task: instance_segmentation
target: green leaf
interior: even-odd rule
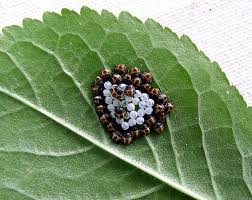
[[[231,86],[216,62],[212,62],[201,52],[200,52],[187,36],[178,37],[169,28],[163,28],[157,23],[149,19],[144,23],[124,11],[117,18],[107,11],[102,11],[101,15],[84,6],[79,14],[66,9],[62,9],[62,15],[46,12],[42,21],[25,19],[22,27],[12,26],[4,28],[0,41],[0,128],[0,199],[134,199],[138,198],[149,199],[186,199],[192,197],[199,199],[252,199],[252,109],[248,108],[235,87]],[[169,116],[164,134],[159,136],[151,135],[141,139],[132,145],[126,146],[112,144],[99,122],[93,107],[91,96],[91,83],[103,66],[112,66],[119,63],[130,65],[137,65],[153,73],[156,84],[172,97],[175,104],[175,111]]]

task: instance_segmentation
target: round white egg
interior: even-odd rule
[[[140,97],[142,93],[140,92],[142,91],[136,90],[135,91],[134,97],[139,98],[140,98]]]
[[[113,101],[113,105],[116,107],[119,107],[120,105],[120,101],[118,99],[114,99]]]
[[[139,117],[136,119],[136,123],[139,125],[142,125],[144,122],[144,118],[143,117]]]
[[[144,109],[147,105],[145,101],[140,101],[139,103],[139,107],[142,109]]]
[[[112,83],[110,81],[106,81],[104,84],[104,88],[110,90],[112,87]]]
[[[116,122],[119,124],[122,124],[124,121],[124,119],[122,119],[116,118]]]
[[[132,101],[133,98],[128,96],[125,96],[125,100],[127,103]]]
[[[140,117],[144,116],[145,113],[143,109],[139,109],[137,112],[138,116]]]
[[[152,114],[153,110],[151,107],[147,107],[146,109],[145,107],[145,113],[148,115]]]
[[[127,85],[125,84],[120,84],[119,87],[120,90],[124,91]]]
[[[122,121],[121,126],[123,130],[127,130],[129,127],[129,126],[128,122],[123,122]]]
[[[130,114],[130,118],[133,118],[131,119],[137,118],[138,114],[136,111],[131,111]]]
[[[111,94],[110,90],[106,89],[104,91],[103,89],[103,94],[106,98],[107,97],[111,96]]]
[[[142,93],[140,97],[141,100],[144,101],[148,100],[149,99],[149,95],[146,93]]]
[[[134,119],[130,119],[128,122],[129,126],[135,126],[136,124],[136,120]]]
[[[135,105],[138,105],[139,101],[140,102],[139,98],[136,98],[136,97],[132,99],[132,103]]]
[[[107,107],[108,110],[110,111],[114,111],[115,110],[115,106],[113,104],[109,104]]]
[[[146,102],[147,106],[150,107],[154,106],[154,102],[155,103],[153,99],[148,99]]]
[[[115,111],[111,111],[110,116],[113,118],[115,118]]]
[[[130,111],[131,111],[135,110],[135,105],[133,103],[129,103],[127,106],[127,110]]]
[[[105,99],[105,103],[108,104],[112,104],[113,100],[111,97],[106,97]]]

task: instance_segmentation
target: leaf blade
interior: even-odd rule
[[[26,98],[21,100],[52,118],[59,123],[119,158],[148,173],[179,190],[196,198],[216,198],[211,189],[213,182],[207,173],[203,166],[209,165],[204,158],[205,147],[197,147],[190,158],[201,162],[202,176],[207,180],[202,182],[195,174],[198,169],[196,165],[192,168],[187,169],[186,156],[180,160],[179,165],[184,165],[180,170],[178,166],[178,154],[187,147],[185,142],[190,142],[189,138],[184,142],[180,142],[188,133],[185,128],[179,137],[176,128],[176,123],[181,123],[177,129],[184,126],[188,129],[192,125],[196,126],[194,138],[198,139],[204,130],[204,122],[188,120],[182,113],[190,114],[192,110],[194,115],[190,119],[201,116],[198,112],[198,91],[206,90],[205,82],[217,77],[219,70],[212,76],[207,73],[208,69],[187,67],[187,59],[179,59],[185,53],[184,46],[188,44],[190,53],[194,47],[183,38],[181,43],[184,45],[181,52],[176,49],[181,45],[178,41],[169,43],[176,47],[167,46],[166,41],[157,41],[153,43],[153,32],[148,32],[138,20],[132,19],[130,24],[126,13],[122,13],[117,21],[109,14],[109,24],[106,17],[101,17],[90,10],[81,12],[85,17],[64,9],[61,16],[49,12],[44,17],[45,24],[39,22],[26,20],[23,29],[15,27],[15,30],[7,30],[6,35],[10,35],[18,44],[11,53],[18,57],[24,68],[37,60],[41,61],[35,65],[43,65],[43,60],[50,59],[50,66],[55,70],[48,75],[60,72],[61,78],[54,83],[59,88],[64,88],[55,95],[54,107],[44,104],[40,108],[31,101],[25,102]],[[101,128],[91,105],[91,96],[87,87],[91,85],[92,78],[81,77],[80,73],[91,72],[93,77],[104,63],[110,65],[127,60],[129,65],[138,64],[143,68],[151,69],[153,73],[157,72],[155,80],[166,91],[171,91],[178,104],[176,115],[171,117],[169,128],[166,133],[158,138],[150,137],[146,140],[141,140],[138,145],[142,145],[140,150],[135,147],[126,148],[110,146],[104,132]],[[176,76],[182,76],[183,80],[177,83],[179,90],[187,90],[188,83],[190,84],[188,96],[194,99],[194,108],[187,110],[190,106],[179,93],[160,78],[163,70],[168,70],[163,65],[169,63],[177,69],[170,78],[174,81]],[[165,54],[160,58],[161,62],[153,61],[159,54],[153,58],[151,58],[157,50],[154,48],[163,48]],[[27,58],[34,50],[38,51],[33,57],[24,61],[17,52],[24,52],[28,50]],[[139,45],[136,41],[142,38],[137,31],[145,31],[145,35],[150,35],[150,39],[140,40]],[[78,119],[79,108],[84,109],[83,116],[89,115],[91,119],[84,118]],[[227,118],[229,127],[232,119],[228,114],[228,107],[223,109],[226,113],[222,118]],[[182,168],[186,178],[188,182],[181,182],[179,175]],[[73,107],[69,105],[69,96],[74,97],[71,105],[78,105],[80,101],[82,106]],[[160,145],[166,147],[167,151],[161,150],[155,155],[154,148],[157,152]],[[249,197],[249,190],[240,190],[242,195]],[[49,96],[48,91],[53,92],[47,87],[46,92],[41,92],[41,96]],[[159,164],[161,169],[156,171],[158,156],[162,158]],[[101,65],[96,68],[88,67],[95,61],[99,61],[95,64]],[[218,198],[226,198],[229,193],[236,192],[236,190],[232,190]],[[219,81],[223,88],[230,88],[227,83]],[[71,85],[70,89],[61,84],[66,81]],[[222,102],[223,99],[218,100],[220,92],[218,91],[216,102]],[[168,41],[167,36],[160,33],[161,37]],[[50,37],[43,37],[43,33],[50,33]],[[22,46],[24,41],[30,42],[28,46]],[[95,36],[90,36],[88,32],[93,30]],[[66,57],[72,53],[75,60],[71,60],[71,56]],[[143,44],[149,47],[142,51]],[[62,106],[55,110],[57,104]],[[124,47],[123,51],[120,50],[120,45]],[[44,84],[40,80],[37,85]],[[66,115],[59,111],[65,110]],[[160,29],[156,27],[155,34]],[[118,41],[114,46],[112,41]],[[110,54],[111,48],[115,54]],[[198,62],[206,63],[202,59]],[[98,130],[95,134],[91,130]],[[93,37],[98,40],[93,42]],[[82,56],[82,51],[87,56]],[[193,158],[196,154],[200,157]],[[126,15],[126,21],[122,21]],[[192,51],[198,56],[198,52]],[[191,143],[190,147],[196,144]],[[95,30],[99,30],[96,35]],[[193,53],[190,58],[194,58]],[[90,58],[94,58],[85,63]],[[30,72],[34,76],[35,72]],[[69,91],[66,96],[65,91]],[[203,113],[203,118],[207,118]],[[142,153],[146,157],[141,157]],[[192,74],[196,75],[195,79]]]

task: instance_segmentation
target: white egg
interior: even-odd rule
[[[119,87],[120,90],[124,91],[127,85],[125,84],[120,84]]]
[[[106,81],[104,84],[104,88],[110,90],[112,87],[112,83],[110,81]]]
[[[140,117],[144,116],[145,113],[143,109],[139,109],[137,112],[138,116]]]
[[[145,108],[145,112],[148,116],[149,115],[153,112],[153,109],[150,107],[146,107],[148,108]]]
[[[131,102],[133,98],[128,96],[125,96],[125,101],[127,102]]]
[[[130,114],[130,118],[134,118],[133,119],[137,117],[138,115],[136,111],[131,111]]]
[[[130,119],[128,122],[129,126],[135,126],[136,124],[136,120],[134,119]]]
[[[111,94],[110,90],[106,89],[104,90],[103,91],[103,95],[106,97],[111,96]]]
[[[105,103],[108,104],[112,104],[113,100],[111,97],[106,97],[105,99]]]
[[[140,101],[139,103],[139,107],[142,109],[144,109],[147,105],[145,101]]]
[[[119,124],[122,124],[124,121],[124,119],[122,119],[116,118],[116,122]]]
[[[139,98],[133,98],[132,101],[133,104],[136,105],[140,102]]]
[[[123,122],[122,121],[121,126],[123,130],[127,130],[129,127],[129,126],[128,122]]]
[[[108,110],[110,111],[114,111],[115,110],[115,106],[113,104],[109,104],[107,107]]]
[[[120,105],[120,101],[118,99],[114,99],[113,101],[113,105],[116,107],[119,107]]]
[[[135,105],[133,103],[129,103],[127,106],[127,110],[130,111],[131,111],[135,110]]]
[[[155,103],[153,99],[148,99],[146,102],[147,106],[150,107],[154,106],[154,102]]]
[[[149,99],[149,95],[146,93],[142,93],[140,97],[141,100],[144,101],[148,100]]]
[[[143,117],[139,117],[136,119],[136,123],[139,125],[142,125],[144,122],[144,118]]]
[[[110,116],[113,118],[115,118],[115,111],[111,111]]]
[[[139,98],[140,98],[140,97],[142,93],[140,92],[142,91],[136,90],[135,91],[134,97]]]
[[[125,102],[127,101],[123,100],[121,101],[120,102],[120,106],[123,107],[125,107],[123,106],[127,103]]]

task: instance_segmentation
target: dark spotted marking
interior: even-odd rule
[[[132,82],[135,87],[140,87],[141,83],[141,78],[137,77],[135,78],[134,78]]]
[[[156,131],[158,133],[162,133],[164,130],[164,125],[161,123],[156,123],[154,126],[154,131]]]
[[[115,71],[120,74],[122,74],[126,72],[127,68],[124,64],[120,64],[115,67]]]
[[[142,79],[143,83],[151,83],[152,81],[152,76],[150,72],[144,72],[142,75]]]
[[[105,79],[111,76],[111,70],[107,68],[104,68],[101,72],[100,77],[103,79]]]
[[[100,96],[95,96],[94,98],[94,102],[96,105],[100,105],[100,104],[104,103],[104,101],[102,97],[103,96],[98,95]]]
[[[108,114],[103,114],[100,118],[100,123],[101,121],[102,125],[107,126],[110,122],[109,123],[109,118]]]
[[[96,108],[96,112],[100,114],[103,114],[105,112],[106,108],[105,109],[104,105],[98,105]]]
[[[133,97],[135,92],[135,87],[133,85],[130,85],[126,86],[126,87],[124,91],[125,94],[130,97]]]
[[[143,84],[142,88],[143,87],[145,91],[149,93],[152,88],[151,84],[147,83]]]
[[[122,78],[120,74],[113,74],[112,77],[112,83],[114,84],[118,84],[119,86],[120,82],[121,84]]]
[[[150,133],[150,128],[147,124],[143,124],[141,129],[140,130],[141,134],[145,135],[149,135]]]
[[[148,116],[147,118],[146,116],[146,121],[149,126],[153,126],[156,122],[156,120],[154,116]]]
[[[114,87],[112,90],[111,94],[113,97],[117,99],[121,99],[121,91],[117,88],[119,87]]]
[[[160,93],[160,89],[158,88],[153,88],[150,90],[150,94],[153,96],[158,96]]]
[[[154,110],[155,113],[163,113],[164,111],[164,105],[160,104],[156,104]]]
[[[123,108],[119,108],[115,110],[115,114],[118,119],[122,119],[126,116],[126,112]]]

